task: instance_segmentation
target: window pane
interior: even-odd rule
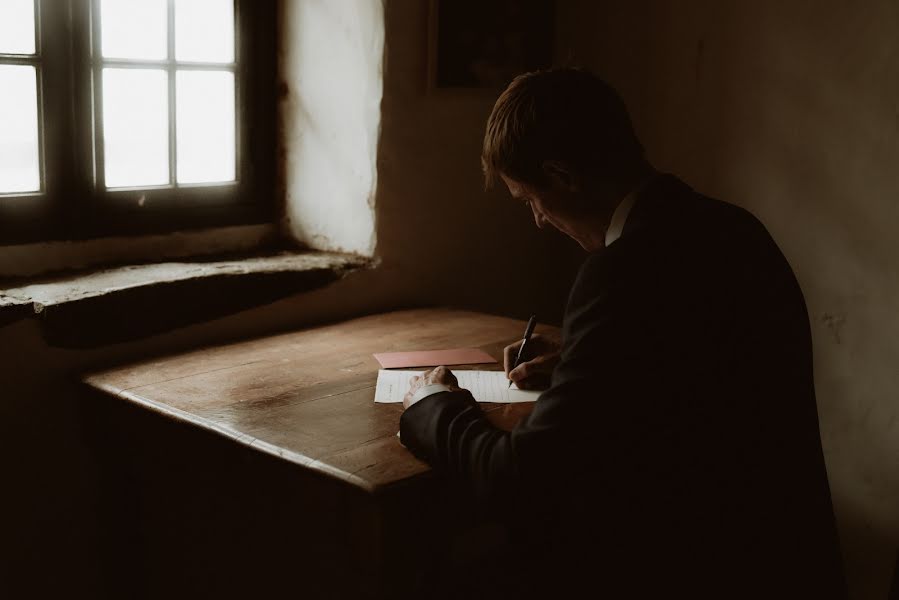
[[[198,183],[231,181],[235,180],[235,116],[234,73],[217,71],[178,71],[176,75],[177,109],[177,183]]]
[[[35,54],[34,0],[0,0],[0,53],[21,54]]]
[[[167,0],[101,0],[101,19],[102,53],[105,58],[121,58],[158,60],[167,58]]]
[[[36,84],[36,70],[34,66],[0,65],[0,147],[0,193],[40,191],[39,165],[38,118]]]
[[[233,0],[175,0],[175,55],[177,60],[208,62],[232,62],[234,58],[234,31]]]
[[[153,69],[128,69],[106,68],[103,72],[103,113],[106,187],[119,187],[169,184],[168,125],[168,80],[166,71]]]

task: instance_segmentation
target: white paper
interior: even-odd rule
[[[504,403],[510,403],[536,401],[540,394],[540,391],[530,391],[520,390],[513,384],[512,389],[508,388],[508,379],[503,371],[465,370],[452,371],[457,378],[460,387],[469,390],[477,401],[481,402]],[[411,378],[424,372],[413,370],[390,370],[380,369],[378,375],[375,397],[375,403],[397,403],[402,402],[405,395],[409,390]]]

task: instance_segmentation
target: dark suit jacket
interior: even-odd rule
[[[541,395],[531,415],[510,434],[492,427],[468,392],[434,394],[413,405],[401,418],[402,443],[440,472],[468,486],[480,500],[508,508],[525,569],[526,589],[565,598],[562,588],[587,589],[589,596],[675,598],[845,598],[845,586],[819,432],[813,380],[810,331],[804,299],[788,263],[761,223],[744,209],[702,196],[671,175],[657,176],[638,197],[619,240],[585,260],[571,291],[563,325],[563,351],[549,389]]]

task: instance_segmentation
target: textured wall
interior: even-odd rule
[[[346,251],[371,256],[374,250],[374,206],[376,182],[376,156],[379,131],[384,41],[383,5],[381,0],[358,0],[354,2],[329,2],[325,0],[307,0],[302,2],[283,2],[281,14],[282,30],[281,63],[284,170],[288,229],[295,238],[316,249]]]
[[[499,90],[429,89],[428,84],[428,3],[417,0],[362,0],[352,3],[311,1],[283,3],[285,37],[282,105],[288,228],[295,237],[316,248],[348,250],[378,257],[379,268],[344,285],[337,305],[358,310],[373,302],[458,304],[520,315],[536,310],[547,320],[558,320],[578,255],[572,244],[555,233],[535,230],[526,207],[510,201],[504,189],[485,194],[479,160],[484,124]]]
[[[632,108],[636,124],[656,165],[682,176],[697,189],[750,209],[765,223],[796,270],[810,309],[815,347],[816,382],[822,435],[853,597],[884,599],[899,537],[899,329],[899,201],[899,36],[899,4],[892,0],[795,2],[768,0],[690,0],[604,0],[600,2],[564,0],[560,4],[561,57],[591,67],[619,88]]]

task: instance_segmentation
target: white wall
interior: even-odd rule
[[[282,2],[282,106],[284,171],[287,209],[286,220],[288,231],[301,242],[314,249],[343,251],[372,256],[375,244],[374,232],[377,146],[380,129],[380,106],[382,95],[382,65],[384,45],[383,5],[381,0],[357,0],[353,2],[337,2],[325,0],[305,0],[300,2]]]

